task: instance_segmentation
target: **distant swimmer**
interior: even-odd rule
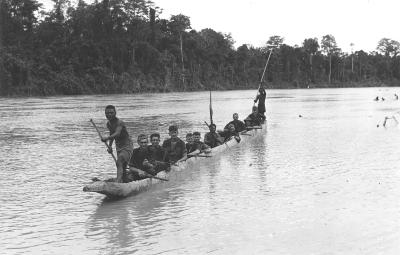
[[[397,94],[395,92],[394,97],[395,95],[395,100],[398,100],[399,98]]]
[[[379,97],[378,96],[373,100],[378,101],[379,101]]]
[[[392,119],[396,122],[396,125],[400,124],[399,123],[395,116],[394,115],[391,117],[386,116],[382,125],[384,126],[382,127],[386,127],[387,120]]]
[[[385,98],[383,97],[380,99],[383,101],[385,101]]]

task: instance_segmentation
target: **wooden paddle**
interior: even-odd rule
[[[196,150],[192,152],[187,154],[187,156],[195,156],[200,153],[200,150]]]
[[[111,151],[110,155],[111,154],[113,158],[115,163],[117,163],[117,160],[112,150],[112,149],[109,144],[105,141],[104,142],[104,143],[110,152]],[[96,130],[101,140],[103,138],[99,130],[96,125],[92,119],[90,119],[90,121]]]
[[[252,134],[244,133],[240,133],[240,135],[251,136],[252,136]]]
[[[257,129],[262,129],[262,126],[253,126],[245,128],[248,130]]]
[[[200,150],[196,150],[192,152],[187,154],[187,156],[196,157],[212,157],[211,155],[203,154],[199,154],[202,153]]]

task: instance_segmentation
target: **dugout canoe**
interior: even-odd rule
[[[102,181],[95,181],[88,184],[83,188],[83,192],[93,192],[101,194],[111,198],[119,198],[126,197],[138,194],[164,182],[160,180],[151,178],[125,183],[121,183]],[[259,127],[243,132],[240,142],[236,141],[236,139],[232,139],[221,145],[211,149],[211,153],[206,155],[211,155],[211,157],[229,149],[239,144],[264,135],[267,129],[266,122]],[[193,157],[189,158],[185,161],[181,162],[176,165],[171,166],[171,170],[167,172],[163,171],[159,172],[156,176],[162,178],[168,179],[170,181],[177,179],[182,171],[190,171],[190,165],[199,163],[203,160],[209,159],[209,157],[200,157]]]

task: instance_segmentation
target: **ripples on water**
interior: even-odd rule
[[[142,132],[160,132],[164,138],[171,123],[179,124],[181,138],[188,131],[199,130],[205,132],[204,120],[208,120],[208,93],[186,93],[36,98],[2,99],[0,103],[1,126],[0,131],[1,184],[0,189],[0,244],[1,254],[248,254],[398,254],[400,233],[399,174],[398,170],[400,135],[400,129],[390,121],[387,128],[382,127],[383,118],[399,111],[400,102],[391,99],[397,88],[362,89],[268,90],[268,134],[231,149],[221,155],[192,166],[177,181],[165,183],[146,193],[120,200],[108,200],[97,194],[82,193],[82,186],[95,176],[105,178],[116,175],[113,163],[89,122],[92,117],[105,133],[104,105],[111,104],[117,105],[117,115],[125,121],[133,137]],[[243,119],[250,109],[255,91],[213,92],[214,119],[220,128],[229,121],[233,112],[238,112]],[[385,102],[372,101],[377,95],[387,97]]]

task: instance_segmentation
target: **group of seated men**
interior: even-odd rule
[[[150,140],[151,144],[149,146],[148,136],[144,134],[138,135],[137,142],[139,147],[133,150],[129,164],[130,168],[124,181],[130,181],[142,179],[148,177],[147,174],[154,175],[163,170],[168,170],[171,164],[175,164],[180,161],[183,161],[200,153],[210,153],[211,149],[224,143],[233,138],[240,142],[239,133],[244,131],[249,127],[261,125],[263,121],[263,116],[258,114],[257,107],[253,107],[253,112],[245,120],[245,122],[240,121],[237,113],[233,113],[233,120],[226,124],[223,131],[216,131],[216,126],[213,122],[209,127],[209,132],[205,134],[203,143],[201,140],[201,133],[197,131],[186,135],[186,145],[178,136],[178,127],[174,125],[169,127],[169,138],[164,141],[160,146],[160,133],[155,133],[150,135]]]

